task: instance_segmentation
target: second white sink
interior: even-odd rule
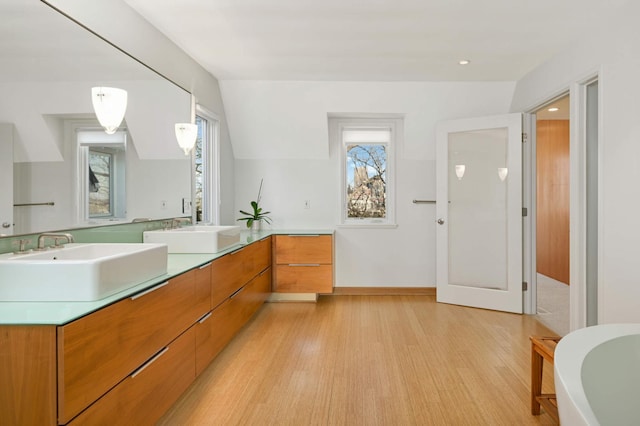
[[[162,244],[118,243],[104,243],[100,244],[67,244],[62,248],[24,254],[8,254],[0,255],[0,301],[91,301],[98,300],[151,279],[167,273],[167,246]]]
[[[240,226],[217,226],[197,225],[167,230],[145,231],[143,234],[143,241],[149,243],[163,243],[168,244],[168,253],[216,253],[240,242]]]

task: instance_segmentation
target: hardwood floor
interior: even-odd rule
[[[322,296],[317,303],[267,303],[159,422],[164,425],[504,425],[555,424],[549,415],[534,416],[530,415],[530,335],[554,335],[532,317],[435,303],[434,296]],[[553,392],[553,371],[546,364],[542,392]]]

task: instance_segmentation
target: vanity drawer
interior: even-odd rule
[[[195,325],[196,337],[196,355],[195,359],[196,367],[196,372],[198,375],[202,372],[233,337],[235,333],[235,328],[233,325],[233,311],[229,298],[223,302],[208,315],[204,317]]]
[[[250,261],[248,273],[249,273],[249,280],[271,265],[271,236],[252,244],[248,248],[250,253],[248,253]]]
[[[324,265],[318,264],[316,265],[276,265],[275,276],[274,292],[305,293],[332,293],[333,289],[333,265]]]
[[[195,309],[199,317],[204,315],[211,310],[211,287],[212,262],[201,266],[194,270],[195,277],[196,304]]]
[[[196,331],[196,370],[199,375],[260,307],[268,296],[271,286],[271,269],[268,268],[223,302],[208,315],[202,319],[195,325]]]
[[[196,301],[195,271],[190,271],[173,279],[58,328],[58,423],[66,423],[105,393],[193,324],[200,317]]]
[[[248,247],[245,247],[215,260],[212,265],[211,278],[211,307],[215,308],[228,298],[232,294],[244,285],[250,278],[244,270],[248,267],[244,264],[248,263],[249,255]]]
[[[268,297],[271,290],[271,267],[263,271],[252,280],[235,296],[233,300],[237,304],[243,323],[250,319],[265,301]]]
[[[131,425],[154,424],[188,387],[195,380],[196,374],[194,353],[196,332],[194,326],[152,357],[143,365],[77,417],[70,425]]]
[[[212,265],[212,269],[211,280],[212,284],[211,307],[214,308],[235,292],[255,276],[270,265],[271,261],[270,251],[270,237],[263,240],[256,242],[215,260]]]
[[[276,235],[275,254],[276,264],[302,264],[306,263],[315,264],[333,264],[333,239],[331,235]]]

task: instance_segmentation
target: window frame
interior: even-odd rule
[[[329,117],[329,125],[334,143],[338,150],[340,159],[339,164],[340,186],[339,190],[340,198],[339,227],[366,228],[397,228],[396,217],[395,158],[397,149],[402,137],[403,119],[399,117]],[[348,218],[347,207],[348,196],[347,191],[347,144],[343,138],[343,131],[348,130],[390,130],[390,142],[377,142],[367,143],[367,145],[384,145],[387,157],[386,161],[385,182],[386,201],[385,206],[386,218]]]
[[[73,189],[76,202],[76,224],[97,223],[103,221],[126,220],[126,152],[129,136],[127,127],[120,127],[115,135],[106,135],[103,128],[94,120],[71,120],[66,123],[68,134],[72,135],[75,169],[73,176]],[[111,184],[110,193],[111,213],[107,215],[89,215],[89,150],[111,154]],[[90,134],[95,133],[98,137],[90,137],[82,142],[80,133]]]
[[[203,128],[202,138],[199,137],[196,144],[201,143],[202,149],[202,171],[203,177],[202,186],[202,215],[201,220],[197,220],[197,177],[196,173],[197,151],[197,146],[194,150],[193,161],[192,165],[193,169],[193,210],[192,215],[194,223],[220,225],[220,180],[219,176],[220,166],[220,128],[221,122],[219,116],[197,103],[195,109],[196,125],[198,116],[205,125]]]

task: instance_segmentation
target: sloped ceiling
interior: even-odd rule
[[[621,10],[630,0],[539,0],[535,1],[493,0],[269,0],[182,0],[124,0],[219,79],[278,80],[429,81],[514,81],[557,53],[562,51],[586,35],[598,30]],[[458,66],[459,59],[470,59],[471,65]]]

